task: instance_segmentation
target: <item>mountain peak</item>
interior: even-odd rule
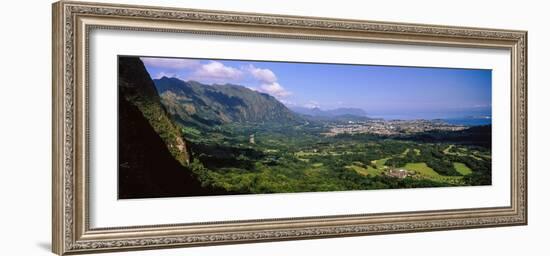
[[[273,97],[267,94],[256,91],[241,85],[229,84],[222,85],[218,84],[208,85],[193,81],[184,82],[179,80],[160,79],[162,80],[155,80],[155,85],[161,95],[163,103],[169,112],[181,122],[210,126],[233,122],[286,122],[301,119],[292,112],[283,104]]]
[[[184,82],[178,78],[173,76],[173,77],[162,76],[160,79],[153,79],[156,80],[166,80],[164,81],[171,80],[176,80]]]

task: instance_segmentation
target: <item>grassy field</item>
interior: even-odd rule
[[[374,161],[374,164],[378,167],[376,168],[381,170],[385,167],[385,163],[391,158],[387,157],[389,158],[385,158],[379,159]]]
[[[433,178],[437,178],[444,177],[435,171],[432,168],[428,167],[426,163],[409,163],[404,166],[404,169],[409,170],[415,171],[419,175],[428,177]]]
[[[419,177],[426,178],[432,180],[451,183],[456,184],[462,184],[462,176],[445,176],[438,173],[427,165],[425,162],[421,162],[419,163],[407,163],[403,168],[409,171],[413,171]],[[350,169],[362,175],[378,176],[384,174],[385,169],[389,167],[385,165],[386,161],[390,159],[390,157],[381,159],[374,160],[370,163],[377,165],[375,169],[370,165],[365,165],[361,163],[354,163],[351,165],[346,166],[346,168]],[[464,164],[457,162],[453,163],[455,169],[462,175],[468,175],[472,173],[472,170]]]
[[[441,182],[445,182],[453,184],[462,184],[462,180],[463,180],[462,176],[444,176],[439,174],[431,168],[425,163],[421,162],[423,163],[409,163],[405,165],[404,169],[411,171],[415,171],[418,176]]]
[[[468,150],[465,148],[456,148],[458,149],[454,151],[456,152],[451,152],[455,146],[456,145],[450,145],[442,151],[444,152],[442,153],[449,155],[464,156],[468,156],[480,161],[483,160],[482,157],[490,159],[490,155],[483,155],[477,151],[474,151],[469,154],[468,155]]]
[[[360,174],[363,175],[367,176],[368,175],[373,176],[377,176],[382,174],[383,173],[383,169],[376,169],[371,166],[370,165],[365,167],[360,166],[353,164],[355,165],[345,166],[350,169],[351,169]]]
[[[376,168],[370,165],[366,165],[361,163],[354,163],[351,165],[346,166],[346,168],[349,168],[362,175],[366,175],[375,176],[382,175],[384,171],[387,166],[385,165],[386,161],[390,159],[389,156],[388,158],[384,158],[376,160],[371,161],[371,164],[375,164]]]
[[[464,164],[463,163],[455,162],[453,164],[456,171],[463,175],[468,175],[472,173],[472,170]]]

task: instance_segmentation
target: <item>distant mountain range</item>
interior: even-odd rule
[[[315,107],[316,108],[299,107],[293,106],[295,107],[291,107],[291,110],[299,115],[303,118],[310,121],[318,121],[322,122],[331,121],[345,122],[352,121],[367,121],[373,118],[368,117],[366,112],[364,110],[357,108],[339,108],[327,110],[323,110],[319,108]]]
[[[153,80],[162,100],[163,104],[176,121],[185,124],[192,124],[202,126],[206,126],[219,125],[234,122],[290,122],[302,120],[301,118],[290,110],[283,104],[271,95],[252,90],[243,86],[230,84],[220,85],[208,85],[193,81],[185,81],[175,78],[164,78]]]
[[[348,116],[367,117],[367,113],[363,110],[358,108],[339,108],[327,110],[323,110],[317,107],[311,108],[304,107],[300,107],[296,106],[297,107],[291,107],[291,110],[295,112],[303,115],[307,115],[317,117],[329,117]]]

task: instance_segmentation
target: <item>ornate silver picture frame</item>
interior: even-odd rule
[[[62,1],[53,4],[53,108],[53,159],[52,164],[53,228],[52,243],[53,251],[59,255],[81,253],[226,244],[367,235],[521,225],[527,225],[527,31],[474,28],[307,17],[139,6],[103,4],[80,2]],[[510,51],[510,100],[510,125],[510,163],[509,205],[477,208],[367,213],[361,214],[301,216],[297,217],[188,223],[184,220],[178,223],[138,226],[120,226],[96,229],[90,225],[91,212],[90,175],[90,92],[89,56],[90,33],[97,30],[158,32],[159,38],[165,33],[188,33],[200,35],[219,35],[258,38],[298,39],[316,41],[370,43],[487,49],[501,49]]]

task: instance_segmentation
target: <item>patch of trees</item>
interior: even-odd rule
[[[383,189],[406,188],[433,187],[438,187],[449,186],[450,184],[438,182],[430,180],[424,179],[416,179],[409,177],[402,179],[393,177],[385,176],[376,176],[372,177],[370,176],[366,177],[355,172],[351,172],[348,170],[340,168],[336,170],[335,175],[341,180],[349,182],[348,189]]]
[[[410,135],[396,136],[395,139],[406,140],[410,140],[418,142],[427,143],[449,143],[469,145],[475,145],[487,148],[491,148],[491,125],[485,125],[483,126],[477,126],[469,128],[464,130],[458,131],[429,131]]]
[[[190,147],[192,152],[192,156],[199,159],[201,163],[203,163],[206,168],[215,170],[222,168],[238,168],[246,170],[254,170],[254,162],[262,159],[265,155],[260,151],[255,150],[251,148],[245,148],[233,147],[216,144],[202,144],[190,143]]]

